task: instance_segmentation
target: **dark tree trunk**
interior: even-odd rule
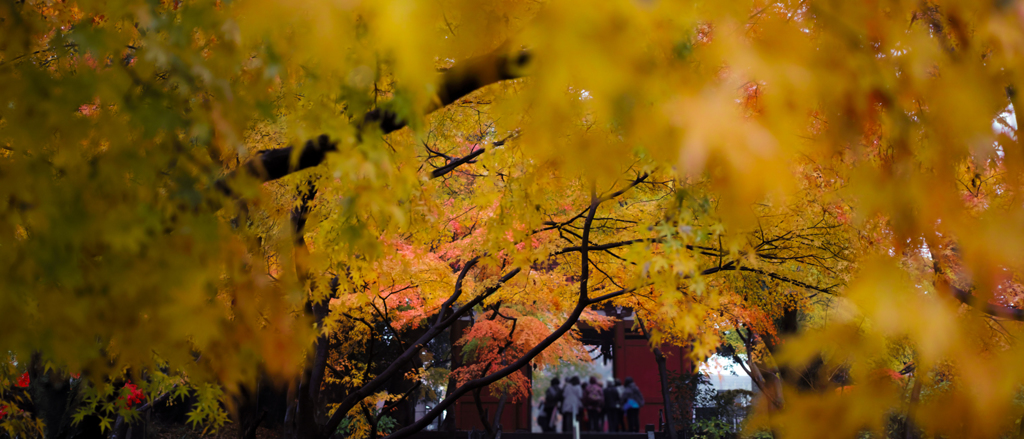
[[[456,430],[456,420],[457,416],[454,409],[450,409],[446,411],[446,415],[441,425],[440,430],[442,431],[454,433]],[[455,377],[449,377],[447,388],[445,394],[447,395],[454,391],[457,387],[457,383]],[[454,355],[452,361],[453,363],[452,370],[455,370],[455,359]]]
[[[250,391],[249,386],[240,386],[235,400],[236,404],[234,416],[238,426],[237,439],[254,439],[258,427],[266,418],[268,414],[268,410],[262,405],[261,391],[263,386],[262,377],[259,377],[256,382],[254,391]]]
[[[455,344],[461,336],[460,327],[458,321],[449,327],[449,338],[451,346],[451,353],[450,351],[451,362],[450,369],[453,371],[462,366],[461,353]],[[448,409],[441,425],[440,431],[452,432],[456,432],[456,425],[457,417],[455,409]],[[449,376],[448,382],[445,395],[451,394],[457,387],[457,381],[453,376]]]
[[[36,355],[32,357],[28,372],[30,379],[30,384],[26,391],[31,395],[31,405],[27,409],[37,418],[44,422],[44,434],[46,439],[61,439],[73,436],[76,430],[71,424],[71,417],[74,407],[76,394],[70,380],[62,374],[55,371],[47,373]]]
[[[111,439],[126,439],[128,435],[129,425],[125,421],[124,416],[118,416],[115,422],[111,432]]]
[[[487,437],[493,437],[494,433],[494,430],[488,419],[488,414],[482,405],[481,396],[482,388],[476,388],[473,392],[474,403],[480,420],[484,428]]]
[[[310,384],[308,379],[311,373],[307,372],[305,381],[300,385],[299,389],[295,415],[295,429],[296,439],[315,439],[330,436],[322,432],[316,418],[316,403],[312,398],[310,392]]]
[[[407,395],[395,403],[386,413],[381,413],[394,419],[397,425],[408,425],[415,422],[415,409],[419,399],[417,391],[420,386],[418,380],[407,378],[407,372],[422,368],[424,364],[421,356],[417,355],[411,358],[404,372],[397,375],[393,383],[387,387],[388,392],[395,395]],[[400,334],[395,333],[395,337],[399,337],[408,344],[399,345],[403,347],[414,344],[417,340],[425,334],[427,330],[426,326],[421,326],[415,329],[406,331]]]
[[[677,433],[672,416],[672,399],[668,383],[666,359],[660,348],[654,347],[653,350],[658,368],[661,388],[663,399],[665,405],[666,419],[666,427],[668,431],[670,439],[677,439]],[[650,343],[650,334],[644,325],[643,321],[636,317],[645,338]]]
[[[654,353],[658,367],[660,378],[661,390],[665,406],[665,410],[666,414],[665,419],[666,427],[670,439],[678,439],[677,432],[672,415],[673,411],[673,403],[669,387],[667,373],[666,359],[663,353],[658,348],[654,348]]]
[[[266,417],[268,413],[267,410],[261,410],[260,414],[253,420],[243,432],[241,428],[239,429],[240,435],[240,439],[255,439],[257,430],[260,424]]]
[[[912,410],[914,406],[916,406],[919,400],[922,386],[920,376],[914,376],[914,383],[911,394],[910,407],[905,415],[904,430],[904,439],[916,439],[918,438],[916,426],[912,416]]]
[[[498,436],[502,432],[501,417],[508,397],[508,393],[509,392],[505,391],[500,398],[497,406],[496,411],[492,425],[493,425],[494,433],[491,437],[493,438]]]
[[[289,386],[286,397],[287,407],[285,414],[284,421],[283,433],[282,437],[286,439],[296,439],[298,436],[297,420],[298,402],[298,383],[293,381]]]

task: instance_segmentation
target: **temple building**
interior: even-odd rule
[[[642,432],[645,425],[653,425],[658,431],[666,414],[656,358],[647,340],[639,330],[634,330],[634,320],[632,309],[608,306],[603,312],[621,319],[608,331],[598,331],[581,323],[579,327],[584,344],[600,352],[595,361],[600,362],[599,369],[610,370],[610,376],[602,374],[602,385],[610,378],[624,381],[626,377],[632,377],[640,389],[646,404],[640,409],[639,418]],[[481,410],[491,422],[499,404],[498,399],[484,391],[480,396],[480,409],[472,395],[461,397],[449,412],[449,416],[455,416],[454,424],[457,430],[483,430],[484,426],[480,419]],[[540,410],[533,403],[534,397],[515,403],[507,402],[502,410],[500,422],[504,432],[540,432],[535,422]],[[690,372],[692,368],[684,347],[674,346],[661,346],[661,350],[666,358],[666,368],[672,373]],[[528,370],[526,375],[532,378],[533,374]],[[560,377],[563,383],[570,377]],[[580,376],[584,381],[589,377]]]

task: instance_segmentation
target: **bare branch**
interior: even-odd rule
[[[1007,306],[1004,306],[982,301],[968,291],[949,285],[951,295],[959,301],[976,309],[981,312],[992,316],[1011,320],[1024,321],[1024,309],[1020,309]]]
[[[465,263],[456,281],[453,293],[442,305],[438,313],[438,318],[435,323],[435,326],[439,326],[444,319],[447,312],[462,293],[462,288],[463,282],[470,269],[479,262],[479,257],[476,257]]]
[[[476,297],[465,304],[446,318],[440,320],[428,329],[415,343],[411,345],[401,354],[383,371],[372,380],[349,394],[343,399],[334,413],[325,426],[324,431],[332,432],[336,430],[348,412],[361,401],[376,391],[401,371],[405,364],[415,356],[435,337],[453,323],[460,317],[498,290],[508,281],[519,273],[522,269],[516,268],[500,278],[496,284],[486,289]],[[453,294],[452,303],[459,297]],[[464,272],[469,271],[464,268]]]
[[[452,103],[478,89],[493,83],[521,77],[532,58],[531,52],[524,50],[510,54],[504,45],[490,53],[462,61],[443,73],[439,81],[437,98],[424,112],[429,113]],[[327,153],[337,151],[338,144],[325,135],[321,135],[315,140],[309,140],[296,152],[292,146],[263,151],[217,181],[214,186],[227,196],[236,194],[231,187],[239,172],[263,182],[275,180],[295,172],[317,166],[323,162]],[[400,119],[397,113],[387,110],[388,106],[384,105],[366,113],[357,124],[364,130],[379,129],[383,135],[404,128],[408,121]]]

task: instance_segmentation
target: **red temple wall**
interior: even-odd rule
[[[623,380],[628,376],[633,377],[645,399],[645,405],[640,410],[641,432],[646,424],[653,424],[656,430],[659,426],[659,410],[664,410],[664,400],[662,395],[657,363],[654,355],[646,340],[632,332],[628,338],[626,328],[632,325],[631,321],[617,323],[614,328],[613,367],[615,378]],[[505,432],[520,430],[531,431],[531,407],[529,399],[518,403],[507,402],[503,411],[501,423]],[[461,430],[483,429],[472,395],[468,395],[461,398],[456,402],[454,411],[456,429]],[[675,346],[663,346],[661,349],[666,357],[666,368],[675,373],[689,369],[690,363],[683,348]],[[498,399],[490,395],[486,389],[481,394],[481,404],[488,413],[488,419],[492,420],[498,404]]]
[[[642,432],[645,425],[652,423],[657,431],[659,424],[659,410],[663,411],[665,407],[655,355],[644,338],[626,338],[624,329],[616,328],[614,367],[616,378],[624,381],[626,377],[631,376],[637,384],[645,400],[645,404],[640,410],[639,416]],[[677,346],[662,346],[661,349],[666,358],[666,369],[677,374],[684,370],[688,370],[690,363],[684,350]]]

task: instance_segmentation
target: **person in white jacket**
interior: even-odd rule
[[[583,406],[582,400],[583,392],[580,384],[580,380],[578,376],[573,376],[563,390],[563,396],[561,408],[561,412],[563,415],[563,433],[572,432],[572,419],[579,419]]]

